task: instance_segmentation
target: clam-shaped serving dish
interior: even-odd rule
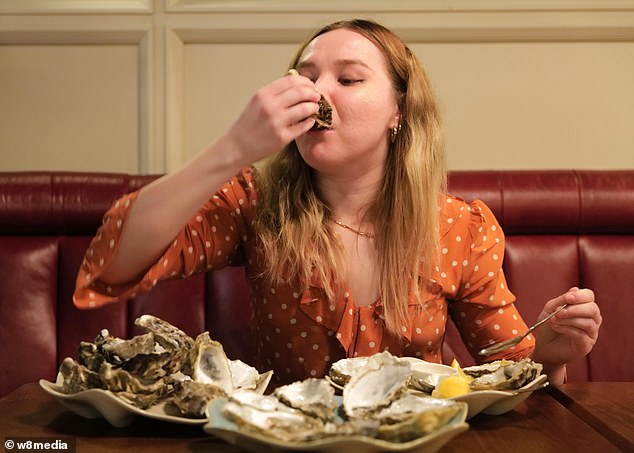
[[[467,420],[480,413],[491,415],[501,415],[513,409],[528,397],[533,391],[538,390],[548,385],[547,375],[539,374],[518,388],[511,390],[474,390],[468,393],[450,399],[467,403],[468,407]],[[426,361],[410,357],[406,357],[399,359],[409,363],[412,371],[412,378],[409,385],[411,393],[430,393],[443,378],[458,375],[458,370],[450,366]],[[347,376],[356,372],[357,367],[364,367],[363,359],[344,359],[338,363],[333,374],[337,380],[330,376],[325,377],[339,391],[343,390],[342,384]],[[537,367],[541,372],[541,364]]]
[[[543,374],[538,374],[518,388],[510,390],[493,390],[487,389],[470,391],[470,392],[450,399],[467,403],[469,407],[467,420],[480,413],[491,415],[500,415],[510,411],[531,395],[531,393],[548,385],[547,376]],[[413,358],[405,358],[411,365],[414,376],[431,385],[436,386],[443,378],[457,374],[458,370],[450,366],[427,362]],[[541,373],[541,364],[536,367]]]
[[[516,390],[478,390],[459,396],[451,398],[452,400],[466,402],[469,407],[467,420],[480,413],[491,415],[500,415],[512,410],[519,404],[531,395],[533,391],[543,388],[548,385],[547,379],[547,375],[540,375],[530,382]]]
[[[223,413],[223,406],[229,402],[222,398],[212,401],[207,407],[207,415],[208,421],[203,427],[204,431],[248,451],[256,452],[269,451],[309,451],[339,453],[409,452],[422,453],[432,453],[437,451],[453,438],[468,429],[468,425],[465,421],[468,410],[467,405],[461,405],[460,409],[452,419],[438,429],[420,437],[404,442],[394,442],[361,435],[334,435],[320,439],[301,441],[283,441],[260,433],[240,429],[236,423],[228,419]],[[335,413],[340,413],[340,408],[336,408]],[[341,421],[337,416],[334,423]]]
[[[55,383],[42,379],[38,382],[43,390],[54,397],[64,406],[73,412],[85,418],[104,418],[112,425],[116,427],[124,427],[130,425],[136,417],[141,417],[159,420],[164,422],[202,426],[207,422],[207,418],[193,418],[182,416],[174,405],[164,402],[154,405],[147,409],[141,409],[123,400],[110,391],[101,389],[90,389],[72,394],[63,393],[63,377],[59,373]],[[272,375],[271,371],[262,374],[258,390],[262,394],[268,385]]]

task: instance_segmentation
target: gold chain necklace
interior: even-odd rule
[[[365,237],[369,239],[374,239],[375,235],[373,233],[365,232],[356,229],[342,222],[335,219],[332,219],[333,222],[341,227],[342,227],[350,231],[351,231],[359,236]]]

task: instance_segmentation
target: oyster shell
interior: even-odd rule
[[[229,363],[234,389],[246,389],[255,390],[260,382],[260,374],[257,369],[239,360],[231,360]]]
[[[135,320],[135,325],[143,329],[147,332],[152,332],[157,342],[164,348],[169,351],[174,350],[188,350],[192,348],[194,342],[191,337],[181,330],[169,323],[161,319],[151,315],[145,314]]]
[[[65,393],[72,394],[92,388],[102,388],[102,382],[98,373],[89,369],[85,366],[78,363],[70,357],[66,357],[60,366],[60,372],[63,378],[62,388]]]
[[[348,383],[352,376],[367,366],[369,357],[356,357],[352,358],[347,358],[336,361],[331,366],[329,370],[328,377],[336,384],[343,387]]]
[[[302,442],[334,436],[365,436],[383,439],[393,442],[406,442],[425,435],[440,428],[457,416],[467,417],[467,403],[450,400],[441,400],[427,396],[422,397],[407,393],[398,393],[398,397],[387,396],[387,405],[377,404],[374,410],[360,411],[351,416],[341,409],[341,398],[333,395],[334,407],[327,409],[317,396],[309,394],[313,390],[318,390],[327,382],[323,379],[310,378],[277,389],[270,395],[261,395],[245,390],[239,390],[230,395],[225,403],[220,405],[222,415],[237,424],[240,430],[286,442]],[[380,360],[374,361],[377,369],[384,370],[391,367],[406,368],[406,364],[397,360],[391,362],[383,356]],[[407,381],[407,373],[398,373],[402,389]],[[287,405],[289,399],[295,399],[293,408]],[[349,385],[355,386],[355,376]],[[381,377],[389,379],[389,374]]]
[[[276,397],[272,396],[259,395],[252,392],[240,391],[230,397],[229,401],[222,407],[222,414],[230,420],[234,422],[243,430],[278,439],[286,442],[303,441],[323,437],[324,425],[320,419],[309,416],[280,402]]]
[[[370,357],[365,367],[352,376],[343,391],[343,406],[346,414],[350,417],[366,417],[378,410],[389,405],[406,389],[411,373],[411,368],[408,362],[400,360],[387,352],[383,352]]]
[[[223,397],[227,395],[221,387],[211,384],[207,384],[190,380],[183,380],[175,383],[172,398],[172,402],[178,409],[181,414],[187,416],[197,418],[204,417],[207,404],[212,400],[218,397]]]
[[[334,415],[334,410],[337,405],[334,395],[334,389],[325,379],[310,378],[305,380],[279,387],[274,391],[274,395],[282,402],[309,415],[325,420],[331,419]]]
[[[500,360],[477,366],[467,367],[462,369],[465,374],[474,378],[470,384],[470,390],[513,390],[518,389],[523,386],[532,381],[541,374],[543,367],[541,364],[535,362],[528,358],[526,358],[518,362],[507,360]]]
[[[194,381],[206,384],[214,385],[222,389],[225,394],[231,394],[234,390],[232,374],[229,362],[220,343],[211,339],[208,332],[204,332],[197,336],[194,345],[190,351],[189,356],[191,371],[190,375]]]
[[[430,433],[438,429],[449,422],[462,408],[465,403],[460,403],[450,400],[442,400],[426,396],[418,396],[407,394],[393,402],[390,406],[383,409],[376,416],[380,421],[377,433],[378,438],[395,442],[406,442]]]
[[[332,129],[332,108],[322,94],[319,101],[318,100],[319,109],[317,114],[313,115],[313,118],[315,119],[315,123],[312,128],[316,130],[328,129]]]
[[[69,357],[64,360],[60,367],[63,391],[70,394],[93,388],[109,389],[116,396],[144,410],[161,401],[172,402],[184,416],[203,417],[206,404],[216,397],[229,395],[237,388],[249,388],[263,393],[271,377],[272,371],[260,375],[256,369],[240,361],[229,361],[220,343],[211,339],[208,332],[202,333],[194,340],[178,328],[154,316],[144,314],[134,322],[146,332],[127,340],[111,336],[107,329],[102,329],[93,342],[81,342],[79,348],[79,363]]]

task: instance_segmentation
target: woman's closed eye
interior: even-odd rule
[[[345,86],[353,85],[356,84],[361,83],[365,80],[362,79],[352,78],[339,78],[339,83]]]

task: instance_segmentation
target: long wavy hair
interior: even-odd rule
[[[332,23],[315,32],[300,48],[291,63],[290,69],[297,65],[307,45],[318,36],[336,29],[352,30],[367,38],[382,52],[393,84],[400,112],[401,128],[387,155],[382,183],[367,214],[373,223],[379,268],[379,294],[383,307],[383,315],[387,330],[400,335],[404,326],[410,325],[407,306],[411,296],[419,301],[431,270],[438,247],[438,200],[446,185],[446,164],[438,107],[427,76],[417,58],[398,36],[384,26],[371,21],[357,19]],[[267,277],[275,284],[299,282],[307,288],[313,276],[320,278],[328,298],[333,299],[344,289],[347,272],[343,248],[329,226],[330,209],[319,196],[314,179],[314,170],[303,161],[294,141],[265,162],[256,174],[258,189],[258,213],[256,226],[262,246],[262,257],[267,260]]]

